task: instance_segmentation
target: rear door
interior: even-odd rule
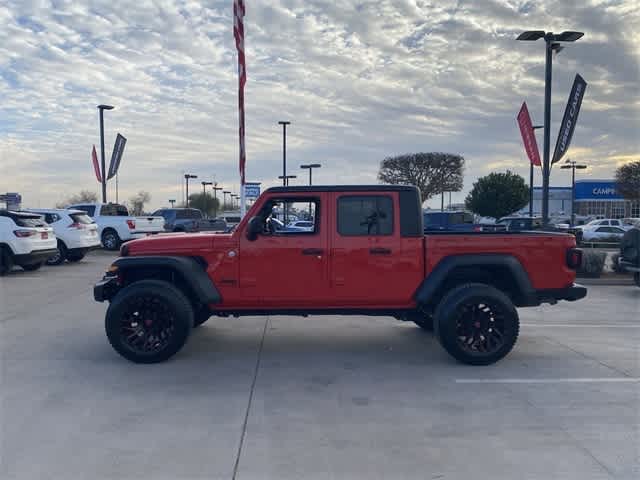
[[[399,192],[387,191],[367,193],[332,193],[331,246],[330,277],[333,295],[339,305],[356,307],[379,306],[404,306],[412,303],[412,296],[423,277],[423,240],[422,231],[417,235],[410,237],[402,237],[400,230]],[[415,215],[421,214],[416,210]]]

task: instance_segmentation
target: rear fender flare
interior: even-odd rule
[[[505,254],[467,254],[450,256],[441,260],[422,282],[414,294],[414,298],[418,304],[427,304],[431,301],[438,290],[447,280],[448,275],[460,267],[477,267],[481,269],[485,267],[500,267],[508,269],[513,276],[520,299],[520,306],[539,304],[536,294],[526,271],[522,265],[514,256]]]

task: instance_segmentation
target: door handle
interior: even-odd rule
[[[371,248],[368,252],[372,255],[390,255],[392,252],[392,250],[387,248]]]
[[[308,249],[303,249],[302,252],[303,255],[321,255],[323,254],[323,250],[322,249],[314,248],[306,248]]]

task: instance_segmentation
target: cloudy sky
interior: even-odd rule
[[[554,58],[552,148],[575,72],[589,82],[569,157],[592,165],[585,175],[608,179],[617,165],[640,158],[640,4],[636,1],[422,0],[248,0],[245,22],[248,80],[246,88],[247,179],[271,185],[281,172],[281,133],[277,120],[291,120],[288,138],[288,167],[304,180],[298,164],[317,161],[324,166],[313,177],[319,183],[374,183],[380,160],[389,155],[420,151],[448,151],[466,157],[465,191],[453,197],[460,201],[478,176],[508,168],[527,176],[529,172],[514,116],[525,99],[535,123],[542,121],[544,85],[544,43],[513,40],[525,29],[580,30],[586,35]],[[93,143],[99,147],[98,103],[110,103],[117,108],[105,114],[107,159],[118,131],[128,138],[120,174],[120,200],[143,188],[152,194],[151,208],[166,204],[168,198],[180,198],[179,178],[184,170],[237,191],[237,66],[232,31],[232,0],[203,2],[162,0],[104,1],[0,0],[0,192],[21,191],[26,206],[49,206],[82,189],[99,190],[89,158]],[[553,185],[568,185],[567,171],[553,170]]]

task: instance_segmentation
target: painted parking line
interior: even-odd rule
[[[554,324],[532,323],[521,323],[520,325],[524,327],[531,328],[608,328],[606,329],[615,328],[640,328],[640,324],[630,324],[626,325],[622,324],[591,324],[587,323],[579,324]]]
[[[454,379],[455,383],[464,384],[560,384],[583,383],[640,383],[640,378],[634,377],[609,377],[595,378],[590,378],[489,378],[467,379]]]

